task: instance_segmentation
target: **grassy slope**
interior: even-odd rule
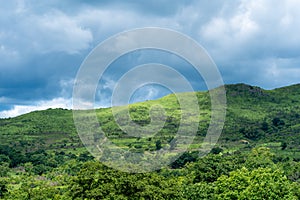
[[[260,88],[242,84],[226,85],[227,101],[227,115],[224,129],[218,145],[227,151],[231,151],[239,149],[246,149],[255,145],[263,145],[271,147],[275,150],[279,150],[281,144],[286,143],[288,147],[284,152],[288,154],[299,150],[300,142],[300,84],[268,91]],[[43,148],[49,150],[59,150],[79,152],[83,149],[75,128],[73,122],[72,114],[71,110],[55,109],[34,112],[10,119],[0,119],[0,144],[8,144],[14,147],[23,150],[29,151]],[[149,109],[152,105],[159,104],[165,108],[167,117],[167,122],[162,130],[151,139],[129,137],[121,131],[115,122],[110,109],[98,109],[97,114],[102,128],[111,139],[116,144],[123,148],[128,148],[138,150],[155,150],[155,142],[160,139],[164,147],[173,138],[178,129],[180,121],[180,110],[175,95],[169,95],[157,100],[129,105],[130,114],[134,121],[143,126],[147,125],[150,121],[149,113]],[[198,136],[191,148],[198,148],[202,139],[206,132],[210,118],[210,105],[208,92],[197,92],[197,95],[201,111],[200,116],[192,116],[188,119],[192,121],[197,117],[200,117]],[[240,144],[242,139],[249,140],[249,145]],[[184,93],[183,96],[189,98],[190,93]],[[185,144],[178,144],[176,148],[179,149]],[[118,115],[124,114],[121,107]],[[296,157],[300,155],[293,153]]]

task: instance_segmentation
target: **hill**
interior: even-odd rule
[[[177,94],[186,99],[189,108],[191,96],[196,95],[200,109],[200,116],[188,115],[184,122],[180,123],[182,115],[176,95],[171,94],[159,99],[114,108],[115,118],[111,108],[97,109],[96,114],[100,124],[90,124],[97,130],[100,125],[106,136],[120,149],[138,153],[151,152],[161,149],[171,149],[183,153],[177,160],[168,166],[156,171],[140,174],[130,174],[112,169],[98,162],[91,156],[82,143],[77,133],[73,120],[73,114],[71,110],[59,109],[51,109],[29,113],[18,117],[6,119],[0,119],[0,198],[9,199],[163,199],[245,199],[250,196],[254,199],[300,199],[299,185],[300,179],[300,84],[271,90],[267,90],[244,84],[225,85],[227,100],[227,108],[225,125],[218,142],[207,157],[199,157],[199,151],[208,128],[211,114],[211,104],[208,92],[185,93]],[[128,107],[130,116],[135,123],[141,125],[146,133],[157,126],[147,127],[151,122],[150,111],[155,114],[160,109],[155,105],[161,105],[165,110],[165,122],[162,128],[150,138],[128,134],[117,125],[116,120],[120,123],[124,122]],[[192,144],[181,142],[172,142],[180,126],[184,127],[184,131],[189,132],[189,122],[199,121],[198,130]],[[93,134],[91,140],[97,142],[102,138],[97,134]],[[83,118],[88,119],[90,114],[85,111],[80,111]],[[135,164],[136,160],[125,156],[131,162]],[[85,128],[90,128],[88,123]],[[188,151],[184,152],[187,147]]]
[[[268,143],[279,146],[283,143],[287,144],[289,150],[297,150],[300,145],[300,85],[294,85],[282,88],[271,90],[266,90],[256,87],[244,84],[237,84],[233,85],[226,85],[227,107],[227,112],[225,125],[220,139],[218,145],[225,149],[235,149],[235,146],[241,146],[239,140],[247,140],[252,146]],[[61,149],[75,149],[83,147],[77,133],[74,125],[72,111],[63,109],[49,109],[44,111],[37,111],[14,118],[8,119],[0,119],[0,140],[2,145],[9,145],[24,151],[31,151],[37,149],[57,150]],[[134,122],[142,126],[145,126],[150,123],[149,110],[151,106],[159,104],[166,110],[166,123],[152,141],[146,139],[133,137],[128,136],[116,123],[112,111],[108,108],[96,110],[99,121],[103,130],[114,142],[120,146],[141,149],[155,149],[155,141],[160,140],[163,146],[167,144],[177,131],[180,124],[180,106],[173,93],[160,99],[129,105],[129,109],[130,115]],[[198,148],[197,144],[202,140],[206,133],[210,118],[210,101],[208,92],[196,92],[200,108],[200,121],[197,136],[191,148]],[[120,108],[116,115],[121,116],[126,114]],[[189,98],[190,93],[183,93],[184,98]]]

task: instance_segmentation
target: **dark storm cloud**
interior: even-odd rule
[[[11,1],[1,1],[0,16],[0,111],[11,109],[0,116],[10,116],[41,107],[52,105],[63,105],[63,99],[69,102],[72,92],[72,85],[78,69],[85,56],[100,42],[114,34],[129,29],[150,26],[169,28],[182,32],[193,38],[203,46],[213,58],[222,73],[225,83],[243,82],[260,86],[266,88],[272,88],[297,83],[300,79],[300,24],[299,1],[289,0],[284,1],[256,0],[223,1],[219,0],[207,1],[183,1],[179,0],[145,1],[131,0],[127,1],[115,0],[105,0],[97,1],[87,0],[74,1],[70,0],[62,1],[58,0],[40,1],[13,0]],[[197,77],[193,77],[193,73],[185,68],[182,62],[175,60],[166,62],[185,74],[194,85],[200,82]],[[127,66],[134,64],[136,59],[152,60],[143,55],[125,60]],[[107,91],[111,90],[114,81],[108,77],[104,85]],[[102,96],[105,102],[109,101],[108,93]],[[28,109],[17,105],[33,106]],[[117,74],[123,72],[118,69],[113,73]],[[155,59],[164,61],[164,56]],[[157,97],[160,92],[151,92]],[[149,91],[154,89],[148,86]],[[149,53],[148,57],[154,56]]]
[[[9,68],[5,70],[5,73],[1,73],[0,86],[1,84],[2,92],[0,89],[0,96],[4,96],[11,99],[18,99],[22,101],[33,101],[45,99],[51,99],[61,95],[62,89],[63,91],[64,82],[69,80],[76,76],[77,71],[83,58],[82,56],[55,54],[47,54],[45,55],[37,55],[35,59],[31,59],[24,63],[22,63],[28,67],[14,68]]]

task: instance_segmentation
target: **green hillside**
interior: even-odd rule
[[[209,155],[203,158],[198,158],[198,154],[207,131],[210,120],[210,100],[208,92],[196,92],[200,108],[200,116],[191,115],[186,118],[184,123],[180,121],[182,115],[179,104],[174,94],[166,96],[161,99],[128,105],[130,116],[134,122],[144,127],[151,123],[149,112],[156,113],[155,105],[160,105],[165,109],[166,119],[162,129],[151,138],[137,137],[132,136],[121,130],[115,120],[122,122],[126,114],[125,110],[126,106],[117,107],[115,119],[110,108],[97,109],[96,111],[100,126],[110,140],[119,148],[133,152],[153,152],[160,149],[171,148],[177,152],[183,152],[187,148],[188,152],[184,153],[178,160],[166,168],[156,172],[141,174],[129,174],[113,170],[95,162],[80,140],[74,124],[72,111],[63,109],[51,109],[29,113],[18,117],[0,120],[0,198],[11,199],[94,199],[159,199],[163,197],[167,199],[252,199],[243,197],[248,192],[262,196],[262,192],[250,181],[241,183],[240,191],[232,190],[232,194],[227,190],[225,184],[230,184],[230,179],[234,185],[236,177],[242,177],[246,180],[254,179],[260,177],[275,194],[263,194],[271,195],[270,199],[295,199],[300,198],[299,184],[300,178],[300,84],[272,90],[267,90],[244,84],[226,85],[227,108],[225,125],[220,139]],[[170,143],[175,137],[180,125],[189,133],[189,122],[199,121],[198,131],[191,145],[178,142]],[[189,101],[193,93],[177,94]],[[93,140],[97,142],[101,138],[95,133]],[[288,187],[281,190],[275,188],[283,186]],[[274,181],[270,176],[279,178]],[[102,179],[107,181],[100,183]]]
[[[251,144],[256,145],[264,143],[288,143],[288,149],[297,149],[300,144],[300,84],[273,90],[264,90],[260,88],[242,84],[226,85],[227,101],[227,114],[224,129],[218,145],[226,149],[230,149],[239,144],[239,140],[247,140]],[[72,111],[61,109],[50,109],[43,111],[37,111],[14,118],[0,120],[0,137],[2,145],[12,145],[17,148],[28,151],[43,148],[48,150],[69,149],[76,149],[82,147],[74,125]],[[110,108],[96,110],[97,114],[102,130],[118,145],[122,147],[128,147],[141,146],[146,149],[154,148],[156,140],[161,140],[165,146],[178,130],[180,123],[180,106],[177,101],[175,95],[171,94],[160,99],[129,105],[130,115],[134,122],[140,125],[145,126],[150,123],[149,111],[151,106],[159,104],[165,109],[167,118],[163,129],[150,141],[146,139],[127,136],[119,127],[116,123]],[[201,142],[206,133],[210,118],[210,100],[208,92],[197,92],[200,109],[200,118],[199,129],[194,144],[190,148],[197,148],[197,144]],[[125,115],[121,106],[117,114],[119,116]],[[190,93],[183,93],[184,98],[189,98]],[[195,120],[196,116],[191,116],[190,120]]]

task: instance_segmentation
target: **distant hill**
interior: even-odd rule
[[[229,152],[240,150],[246,150],[258,145],[265,145],[277,150],[285,146],[285,153],[299,155],[300,141],[300,84],[290,86],[271,90],[265,90],[261,88],[244,84],[225,85],[227,98],[227,113],[226,120],[223,132],[217,146]],[[34,112],[13,118],[7,119],[0,119],[0,145],[8,145],[23,151],[31,151],[39,149],[53,150],[68,149],[77,152],[82,152],[84,148],[77,134],[73,121],[72,111],[63,109],[49,109],[47,110]],[[116,144],[122,148],[131,149],[139,151],[150,150],[155,150],[157,141],[160,140],[162,148],[167,145],[177,131],[180,124],[180,118],[179,105],[174,94],[171,94],[157,100],[149,101],[129,105],[130,113],[133,120],[138,124],[144,126],[150,123],[149,111],[150,105],[161,104],[166,110],[167,118],[163,129],[156,134],[153,139],[129,137],[119,128],[114,119],[110,108],[101,109],[97,109],[97,115],[102,128],[110,139]],[[205,135],[210,119],[210,100],[208,92],[196,92],[200,107],[200,119],[199,128],[194,144],[190,145],[190,150],[197,149],[202,140]],[[189,98],[190,93],[181,93],[185,98]],[[179,144],[176,147],[179,151],[185,144]],[[122,109],[120,109],[120,115],[122,115]]]

